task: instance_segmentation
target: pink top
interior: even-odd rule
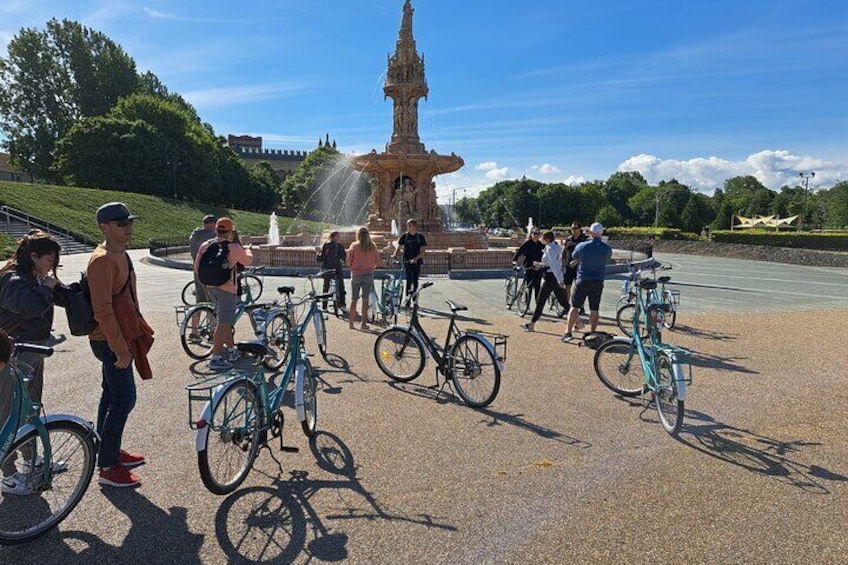
[[[253,257],[251,251],[245,249],[239,244],[230,241],[228,247],[229,248],[228,255],[229,262],[232,267],[230,280],[225,284],[215,288],[235,294],[237,293],[236,281],[236,265],[239,264],[246,266],[251,265]],[[194,263],[194,272],[197,273],[200,259],[208,246],[212,240],[208,240],[201,245]],[[218,241],[226,241],[219,238]]]
[[[363,252],[360,248],[359,242],[353,242],[349,248],[346,262],[350,269],[352,276],[372,274],[379,262],[379,256],[375,247],[371,252]]]

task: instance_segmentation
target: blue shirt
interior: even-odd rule
[[[604,243],[600,237],[596,237],[586,242],[581,243],[576,246],[572,255],[572,259],[579,259],[578,274],[578,278],[584,280],[604,280],[606,273],[606,266],[612,255],[612,249],[608,244]]]

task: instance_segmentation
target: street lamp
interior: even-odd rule
[[[804,198],[803,211],[803,219],[799,227],[799,232],[801,229],[801,227],[807,225],[807,203],[809,187],[809,180],[815,177],[815,173],[816,172],[812,171],[809,173],[800,172],[799,175],[803,181],[805,186]]]

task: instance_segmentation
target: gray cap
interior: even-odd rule
[[[106,223],[112,221],[138,219],[140,218],[131,214],[129,209],[124,203],[118,202],[110,202],[98,208],[96,216],[96,220],[98,224]]]

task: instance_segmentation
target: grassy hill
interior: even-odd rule
[[[123,201],[133,213],[143,219],[135,224],[133,247],[139,248],[146,247],[150,238],[187,237],[194,228],[200,225],[202,217],[209,213],[233,218],[241,234],[263,235],[267,233],[269,225],[269,215],[207,205],[202,203],[193,203],[141,194],[72,187],[19,183],[0,181],[0,205],[5,204],[96,240],[101,240],[102,236],[95,221],[96,210],[102,204],[113,201]],[[281,235],[301,232],[318,233],[326,226],[317,222],[287,218],[279,218],[279,231]],[[0,239],[0,251],[4,244]]]
[[[12,256],[12,254],[17,247],[16,242],[12,237],[2,233],[0,233],[0,267],[5,264],[5,260]]]

